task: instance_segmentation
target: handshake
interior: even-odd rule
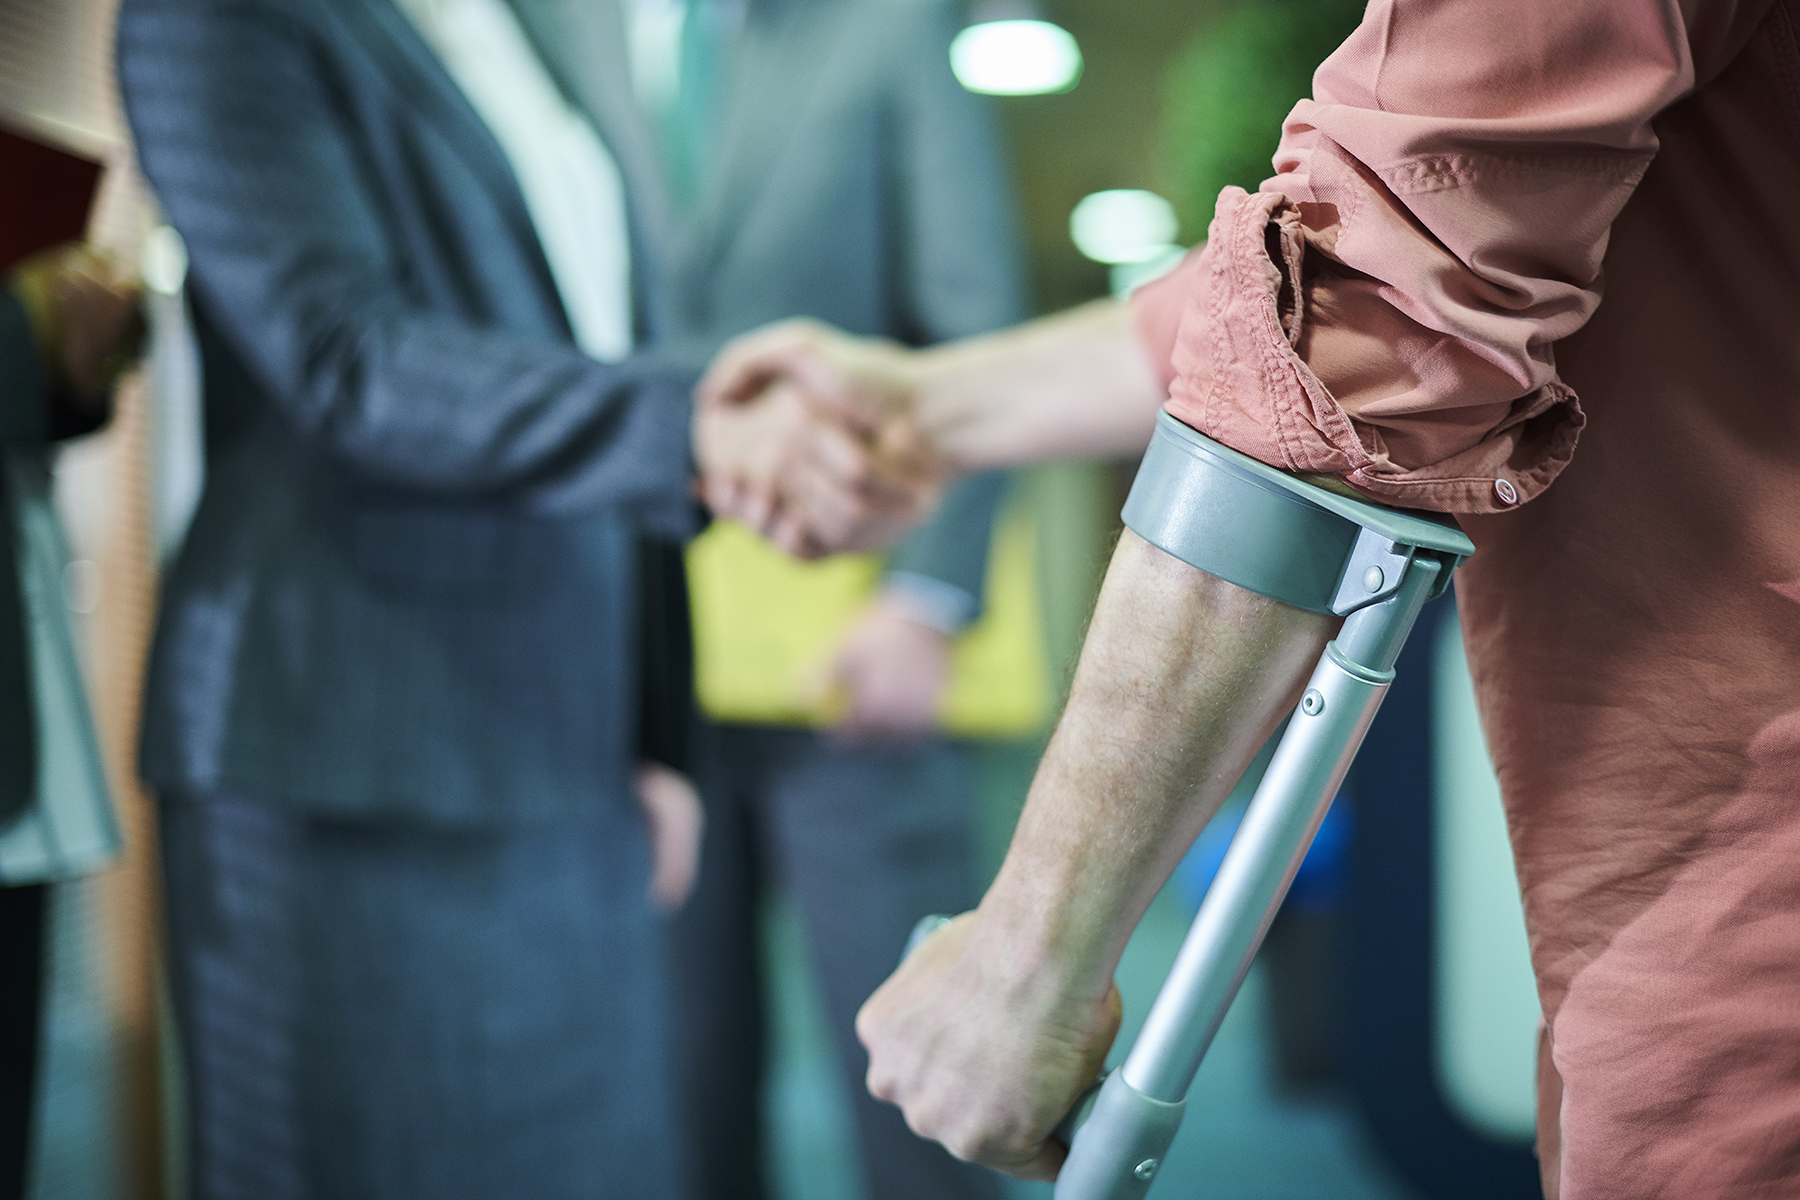
[[[854,337],[810,320],[794,320],[771,325],[733,341],[722,350],[697,388],[693,439],[703,499],[716,515],[742,521],[788,553],[807,559],[845,550],[876,550],[891,544],[927,515],[959,467],[927,431],[921,406],[919,355],[890,341]]]
[[[739,519],[791,554],[803,557],[886,547],[930,513],[946,485],[965,472],[1063,458],[1111,458],[1142,452],[1166,392],[1142,348],[1123,303],[1102,301],[987,335],[916,352],[886,340],[854,337],[813,321],[787,321],[749,333],[724,347],[698,387],[693,439],[703,499],[717,515]]]

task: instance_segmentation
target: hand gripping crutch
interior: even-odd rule
[[[1057,1132],[1071,1147],[1055,1188],[1056,1200],[1121,1200],[1146,1196],[1184,1114],[1186,1093],[1394,676],[1393,666],[1424,602],[1442,593],[1473,546],[1455,525],[1430,515],[1393,509],[1306,483],[1212,441],[1163,413],[1125,506],[1123,520],[1139,536],[1192,566],[1249,590],[1307,610],[1346,616],[1340,632],[1323,653],[1126,1062],[1085,1095]],[[930,933],[929,917],[914,936]]]
[[[1164,413],[1123,510],[1124,522],[1139,536],[1192,566],[1260,594],[1307,610],[1346,616],[1340,632],[1323,653],[1127,1060],[1080,1103],[1061,1130],[1071,1149],[1055,1187],[1056,1200],[1120,1200],[1145,1196],[1181,1122],[1187,1091],[1391,682],[1399,653],[1424,603],[1445,591],[1455,568],[1474,551],[1466,536],[1448,521],[1337,494],[1287,475],[1206,438]]]

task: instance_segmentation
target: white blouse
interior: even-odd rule
[[[624,188],[618,166],[589,120],[562,96],[504,0],[397,0],[490,130],[511,164],[578,344],[585,353],[601,361],[619,361],[631,352],[633,335],[629,229]]]

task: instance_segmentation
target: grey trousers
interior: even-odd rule
[[[854,1013],[893,969],[912,925],[927,912],[958,912],[972,906],[976,898],[967,774],[958,750],[944,741],[847,748],[811,732],[714,725],[697,738],[696,775],[709,809],[701,884],[675,924],[674,956],[683,1101],[700,1200],[754,1200],[764,1194],[759,1146],[763,1029],[757,949],[757,896],[771,885],[786,888],[798,905],[853,1105],[870,1200],[991,1200],[1001,1195],[998,1178],[911,1134],[897,1109],[872,1099],[863,1084],[868,1057],[853,1033]]]
[[[175,998],[190,1097],[192,1188],[199,1200],[548,1200],[668,1198],[679,1193],[672,1174],[664,931],[644,897],[648,868],[642,827],[630,806],[586,824],[467,830],[312,819],[271,803],[211,795],[166,799],[161,808]]]

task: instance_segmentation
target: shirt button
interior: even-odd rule
[[[1509,505],[1517,502],[1517,493],[1511,482],[1504,478],[1497,478],[1494,482],[1494,491],[1502,503]]]

